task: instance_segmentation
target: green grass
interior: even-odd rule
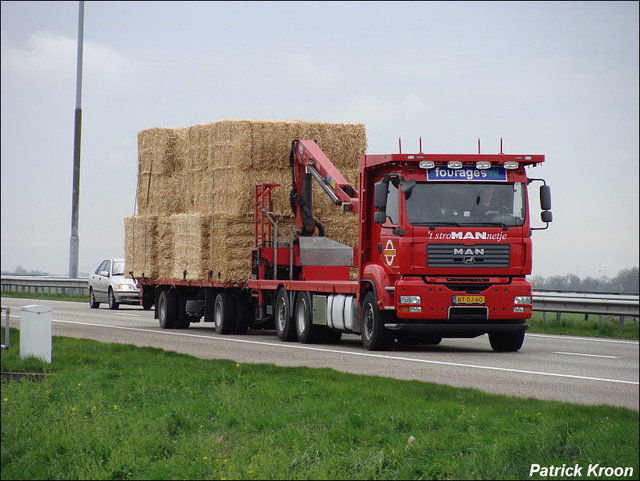
[[[118,344],[103,344],[88,340],[54,337],[52,364],[33,359],[20,360],[18,348],[2,352],[2,371],[36,370],[50,373],[44,380],[2,382],[2,410],[1,479],[528,479],[532,463],[548,466],[574,465],[629,466],[638,474],[638,412],[609,406],[586,406],[502,396],[420,382],[353,375],[326,369],[276,367],[272,365],[239,365],[232,361],[199,359],[157,349]],[[19,330],[11,330],[12,346],[19,345]]]
[[[598,337],[613,338],[633,340],[639,340],[640,336],[639,322],[631,317],[625,317],[623,325],[623,331],[619,331],[619,316],[615,317],[611,316],[602,316],[602,323],[597,315],[590,315],[588,320],[585,320],[584,314],[578,314],[562,313],[558,324],[555,313],[547,313],[546,322],[544,322],[542,313],[538,312],[534,312],[532,318],[529,322],[530,328],[527,332],[569,335],[587,337]]]
[[[12,292],[6,291],[8,292],[2,292],[2,297],[13,298],[35,299],[54,300],[66,301],[83,302],[89,303],[89,295],[71,296],[64,296],[60,294],[30,293],[24,293],[12,291]]]

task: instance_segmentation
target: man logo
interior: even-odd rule
[[[454,248],[453,250],[453,254],[455,255],[472,256],[484,256],[485,252],[485,248],[474,248],[476,249],[469,248],[463,249],[465,248]]]

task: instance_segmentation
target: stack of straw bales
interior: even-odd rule
[[[365,125],[321,122],[251,120],[223,120],[184,128],[151,128],[138,133],[138,163],[137,214],[125,218],[125,273],[132,272],[134,277],[186,279],[245,283],[251,276],[251,249],[254,244],[254,193],[256,183],[281,183],[273,192],[273,211],[284,231],[289,232],[289,222],[294,222],[289,201],[291,182],[289,155],[292,139],[314,139],[353,187],[357,187],[357,156],[366,152]],[[353,247],[357,246],[357,215],[343,212],[330,201],[319,187],[314,186],[314,216],[324,224],[328,237]]]

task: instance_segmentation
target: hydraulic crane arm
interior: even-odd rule
[[[358,213],[360,204],[357,191],[347,182],[337,168],[313,140],[301,140],[297,139],[292,142],[290,160],[294,181],[299,183],[305,173],[311,174],[319,184],[324,191],[336,205],[341,205],[343,210]]]

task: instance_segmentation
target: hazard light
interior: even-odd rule
[[[448,161],[447,166],[451,169],[458,169],[462,168],[463,165],[461,161]]]
[[[476,164],[476,168],[482,170],[488,169],[491,168],[491,162],[489,161],[477,161]]]

